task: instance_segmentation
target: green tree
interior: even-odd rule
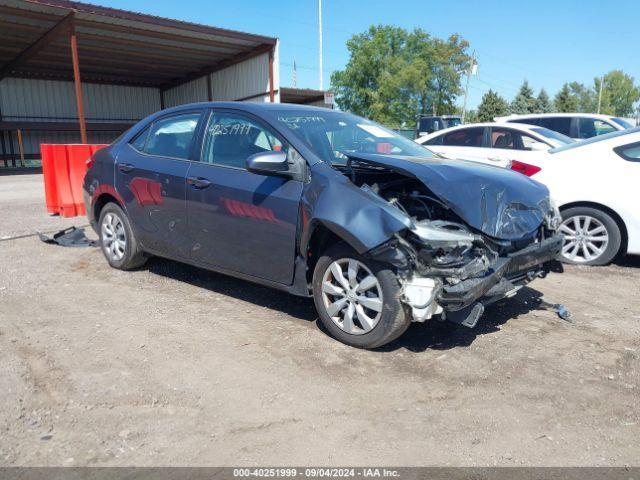
[[[576,112],[587,113],[595,112],[597,108],[597,95],[596,91],[585,86],[584,84],[574,81],[569,84],[569,87],[571,94],[574,98],[576,103],[576,108],[572,111]]]
[[[483,95],[482,99],[477,111],[477,121],[482,122],[489,122],[493,121],[495,117],[505,115],[509,112],[509,106],[506,100],[491,89]]]
[[[526,80],[525,80],[518,93],[512,102],[510,107],[510,111],[515,114],[526,114],[535,112],[536,101],[533,95],[533,91]]]
[[[535,107],[534,109],[535,113],[549,113],[553,111],[553,107],[552,107],[550,99],[547,93],[543,87],[539,93],[535,101]]]
[[[554,99],[554,103],[556,111],[563,113],[576,112],[578,108],[578,102],[577,98],[573,95],[570,87],[568,83],[565,83],[560,91],[556,95]]]
[[[371,118],[392,127],[408,124],[413,125],[418,113],[450,113],[446,110],[453,108],[455,97],[461,93],[460,76],[470,60],[466,52],[468,45],[466,41],[455,35],[446,40],[436,39],[420,28],[409,32],[401,28],[381,25],[370,27],[366,32],[355,35],[348,40],[347,47],[350,53],[350,58],[345,70],[334,72],[331,77],[331,86],[336,95],[336,102],[341,109]]]
[[[634,109],[634,105],[640,98],[640,89],[634,83],[634,78],[626,74],[620,70],[614,70],[604,75],[600,112],[617,116],[629,116],[633,115]],[[594,90],[599,91],[601,78],[595,78],[594,83]]]

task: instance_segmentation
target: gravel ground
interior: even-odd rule
[[[0,465],[6,465],[379,465],[536,465],[559,466],[598,465],[638,465],[640,453],[640,260],[630,257],[624,264],[600,268],[573,267],[532,284],[513,298],[490,307],[474,331],[449,323],[414,324],[400,340],[378,351],[360,351],[335,342],[319,328],[311,301],[166,260],[152,259],[144,269],[127,273],[109,269],[98,249],[49,246],[30,236],[0,241]],[[86,223],[85,219],[56,219],[44,213],[40,176],[0,177],[0,237],[10,237]],[[573,312],[573,323],[561,320],[552,312],[536,308],[540,297],[554,303],[564,303]]]

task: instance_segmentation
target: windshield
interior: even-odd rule
[[[410,140],[376,123],[357,116],[341,112],[330,111],[292,110],[282,110],[274,112],[276,122],[287,129],[310,148],[319,158],[333,165],[345,165],[350,154],[360,153],[431,158],[435,156],[432,152]]]
[[[626,130],[622,130],[613,132],[606,134],[597,136],[570,144],[565,145],[561,147],[554,148],[549,150],[550,153],[557,153],[587,145],[603,141],[621,136],[626,135],[633,133],[640,132],[640,127],[636,127]]]
[[[445,119],[447,126],[447,128],[450,128],[456,126],[463,124],[462,123],[460,118],[455,117],[453,118]]]
[[[632,128],[635,126],[632,124],[628,121],[624,119],[615,117],[612,117],[611,120],[615,123],[621,126],[626,129]]]
[[[531,130],[546,138],[555,141],[553,142],[556,146],[560,146],[568,144],[575,143],[575,140],[565,135],[555,131],[542,127],[531,128]]]

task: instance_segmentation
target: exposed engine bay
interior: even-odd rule
[[[551,208],[537,229],[516,240],[493,238],[470,226],[454,212],[447,202],[439,198],[422,181],[391,169],[358,161],[349,162],[344,168],[339,168],[354,184],[363,190],[382,199],[411,219],[411,227],[395,235],[393,239],[368,252],[372,258],[395,266],[402,284],[405,303],[411,307],[414,321],[424,321],[436,314],[442,314],[443,318],[471,327],[475,326],[486,305],[502,298],[513,295],[524,285],[536,278],[545,276],[562,245],[562,237],[554,233],[559,223],[559,213]]]

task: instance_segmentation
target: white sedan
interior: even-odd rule
[[[640,254],[640,153],[640,126],[629,130],[615,132],[550,150],[529,159],[525,168],[531,172],[530,176],[548,187],[562,215],[563,221],[560,231],[565,235],[565,243],[562,254],[564,259],[571,263],[590,265],[603,265],[609,263],[619,254]]]
[[[561,134],[543,127],[512,123],[508,124],[500,123],[478,123],[458,126],[438,131],[418,138],[416,142],[425,146],[430,150],[450,158],[461,158],[506,167],[513,165],[517,170],[520,163],[526,164],[530,158],[536,158],[539,152],[572,143],[572,139]]]

